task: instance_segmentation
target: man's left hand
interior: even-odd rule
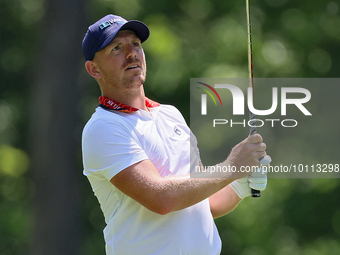
[[[233,181],[230,185],[232,188],[241,199],[243,199],[251,195],[251,189],[253,189],[261,191],[265,190],[267,185],[267,167],[268,167],[271,160],[270,156],[267,155],[260,163],[262,163],[260,167],[256,168],[249,176]]]

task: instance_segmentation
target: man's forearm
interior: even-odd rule
[[[179,177],[173,176],[175,177],[164,178],[163,181],[162,186],[165,192],[163,192],[164,199],[166,202],[167,212],[175,211],[183,209],[193,205],[203,200],[212,196],[217,192],[224,189],[227,185],[233,181],[233,179],[223,178],[199,178]]]

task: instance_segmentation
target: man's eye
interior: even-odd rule
[[[140,46],[140,43],[138,42],[136,42],[131,45],[135,46]]]
[[[120,46],[116,46],[111,50],[115,51],[120,49]]]

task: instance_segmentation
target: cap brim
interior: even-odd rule
[[[126,30],[130,30],[132,31],[138,36],[142,43],[148,39],[150,33],[148,28],[143,22],[136,20],[133,20],[129,21],[122,26],[119,31]]]
[[[126,30],[130,30],[134,32],[141,41],[141,43],[142,43],[148,39],[150,33],[148,28],[143,22],[136,20],[133,20],[126,22],[117,32],[110,34],[100,47],[99,47],[97,51],[98,51],[104,48],[111,43],[116,36],[119,32],[120,31]]]

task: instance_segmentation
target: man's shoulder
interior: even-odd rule
[[[183,116],[182,115],[181,113],[175,106],[166,104],[161,104],[160,107],[160,112],[164,113],[165,114],[171,114]]]
[[[109,125],[109,126],[113,125],[118,126],[123,125],[123,121],[124,119],[119,112],[114,112],[110,110],[103,109],[102,107],[97,107],[95,111],[87,122],[84,128],[84,131],[89,129],[92,128],[97,128],[99,127],[104,128]]]
[[[166,115],[171,118],[181,122],[185,122],[184,118],[181,112],[174,106],[173,105],[161,104],[160,107],[161,107],[160,112],[164,115]]]
[[[99,120],[101,120],[110,119],[110,115],[109,115],[107,110],[105,110],[102,108],[98,106],[95,110],[95,111],[91,116],[89,120],[88,119],[87,124],[95,122]]]

